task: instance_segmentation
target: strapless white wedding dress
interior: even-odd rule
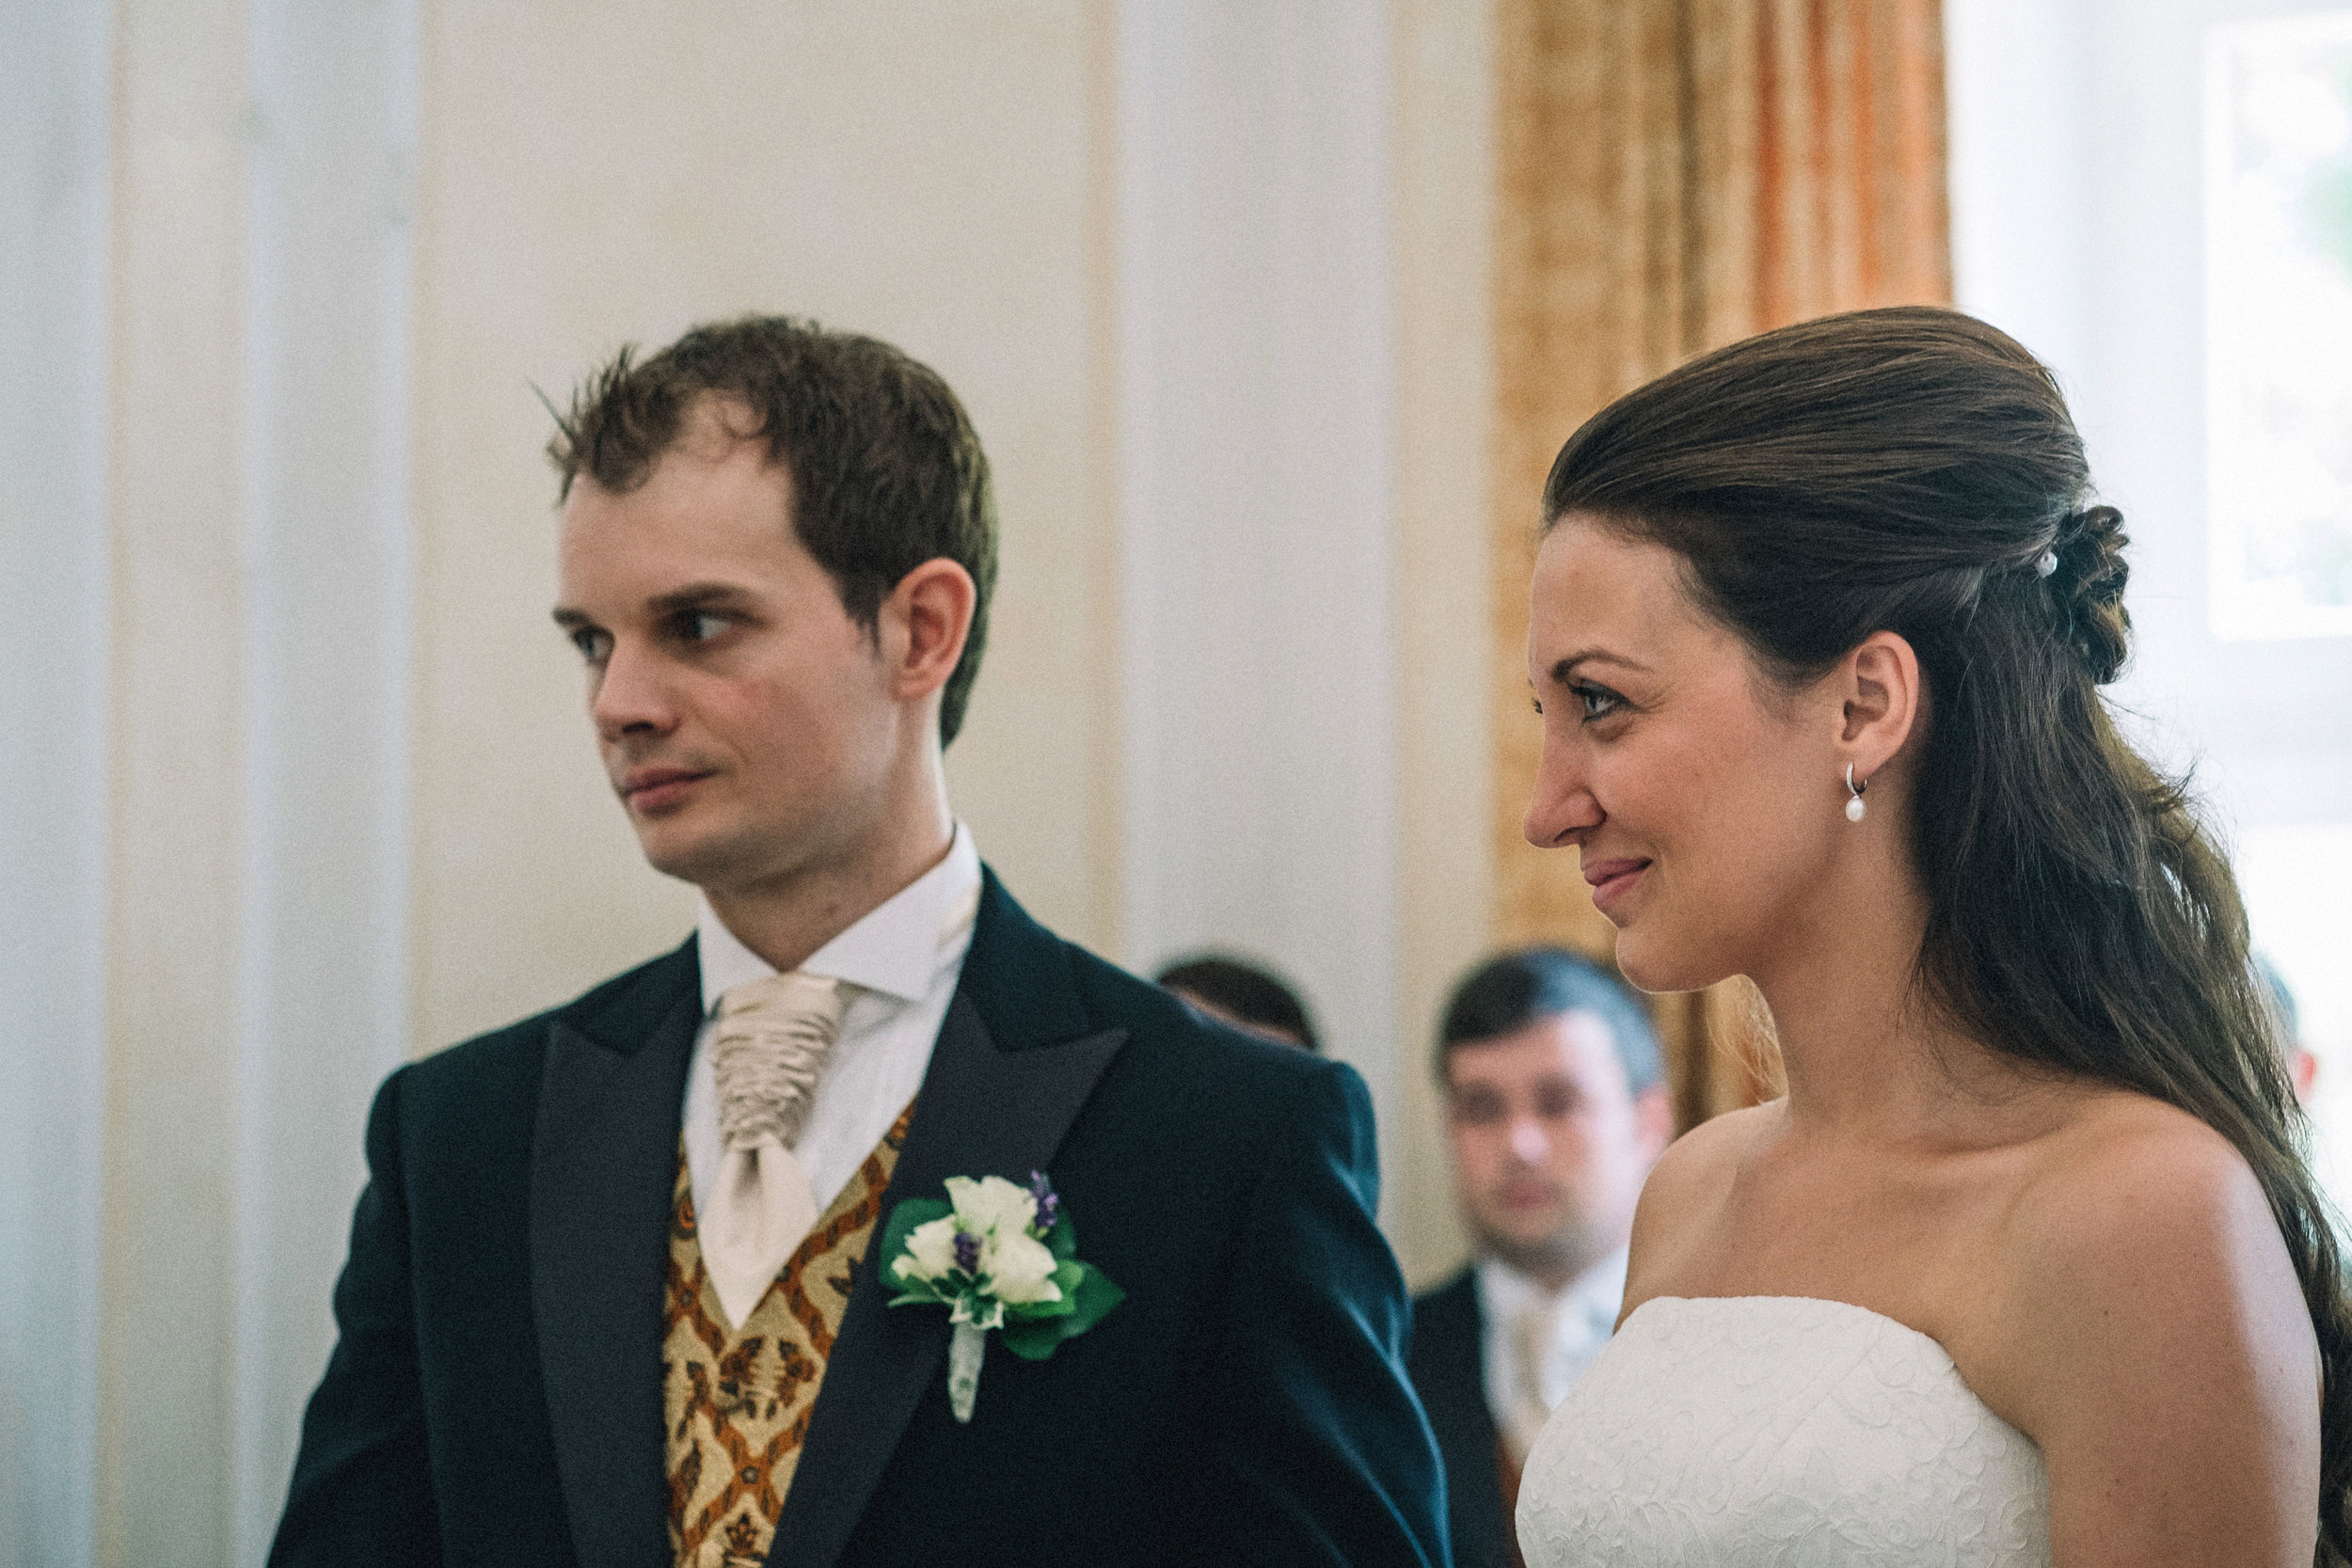
[[[1518,1533],[1528,1568],[1896,1568],[2046,1567],[2051,1561],[2046,1478],[2040,1449],[1979,1402],[1936,1341],[1890,1319],[1850,1304],[1797,1297],[1665,1298],[1648,1300],[1628,1319],[1545,1427],[1524,1467],[1518,1509]]]

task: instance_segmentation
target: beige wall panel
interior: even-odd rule
[[[549,428],[532,384],[556,397],[623,341],[655,347],[695,321],[749,310],[801,312],[891,339],[940,370],[966,399],[994,464],[1005,529],[1004,562],[986,670],[949,773],[985,852],[1039,915],[1083,941],[1108,942],[1117,882],[1106,830],[1116,759],[1107,716],[1111,521],[1102,504],[1109,412],[1094,398],[1103,221],[1095,121],[1102,41],[1084,4],[573,6],[450,2],[429,7],[423,33],[416,363],[419,552],[415,1045],[423,1051],[553,1002],[678,940],[689,925],[690,895],[645,868],[596,766],[574,659],[545,621],[553,590],[552,482],[539,452]]]
[[[1493,933],[1492,712],[1487,699],[1494,652],[1489,610],[1494,372],[1492,349],[1493,37],[1487,8],[1429,0],[1401,0],[1397,8],[1396,225],[1398,602],[1400,810],[1399,1103],[1406,1118],[1393,1243],[1417,1288],[1456,1267],[1465,1250],[1454,1197],[1441,1098],[1428,1062],[1438,1015],[1453,982],[1487,953]]]

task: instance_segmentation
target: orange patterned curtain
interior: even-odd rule
[[[1606,955],[1613,936],[1567,859],[1527,847],[1518,828],[1538,756],[1523,664],[1527,605],[1541,485],[1556,450],[1582,420],[1615,397],[1695,354],[1776,325],[1846,309],[1949,300],[1940,0],[1499,0],[1498,431],[1497,932],[1503,943],[1555,941]],[[1740,982],[1697,996],[1657,998],[1683,1126],[1772,1092],[1777,1073],[1753,990]]]

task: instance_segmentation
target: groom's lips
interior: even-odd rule
[[[1582,866],[1582,874],[1593,889],[1593,899],[1597,908],[1605,915],[1612,905],[1623,896],[1652,863],[1646,859],[1614,859],[1592,863]]]
[[[650,768],[631,771],[621,781],[620,793],[628,807],[638,813],[659,812],[681,802],[692,784],[710,775],[707,772],[673,768]]]

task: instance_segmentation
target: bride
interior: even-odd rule
[[[2120,738],[2099,694],[2126,657],[2122,516],[2088,502],[2084,450],[2052,377],[2010,338],[1951,311],[1904,308],[1836,316],[1756,337],[1694,361],[1616,402],[1570,438],[1549,477],[1529,649],[1544,746],[1526,836],[1578,851],[1628,975],[1648,990],[1685,990],[1745,974],[1770,1003],[1787,1069],[1786,1098],[1703,1124],[1669,1150],[1642,1196],[1619,1333],[1544,1431],[1525,1467],[1517,1522],[1530,1568],[1590,1564],[2266,1564],[2344,1563],[2352,1542],[2352,1310],[2268,1016],[2250,981],[2244,916],[2229,868],[2179,794]]]

